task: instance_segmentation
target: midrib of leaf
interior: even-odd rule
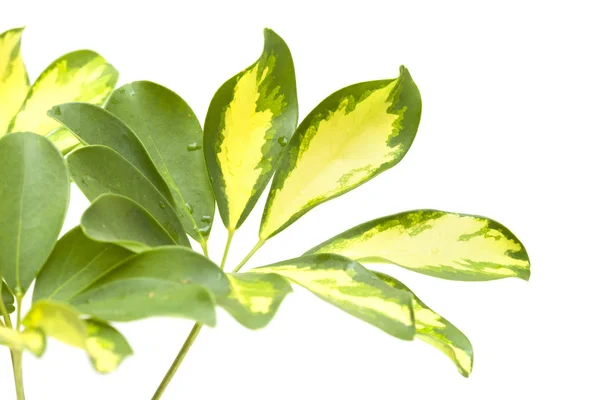
[[[81,269],[76,273],[68,279],[55,290],[52,294],[47,297],[47,299],[51,299],[61,290],[67,285],[71,282],[88,268],[100,257],[108,250],[108,246],[100,252]],[[73,297],[75,296],[71,296],[71,298]]]
[[[25,181],[27,176],[27,170],[26,172],[27,164],[26,160],[27,158],[28,147],[29,146],[25,145],[22,160],[23,176],[21,188],[21,193],[19,201],[19,219],[17,235],[15,266],[16,270],[15,273],[15,277],[16,293],[17,297],[22,296],[22,289],[20,283],[20,252],[21,242],[23,211],[23,201],[25,185]]]
[[[189,212],[185,206],[186,201],[185,200],[174,180],[170,171],[167,165],[164,160],[151,132],[152,132],[148,123],[145,117],[143,120],[150,139],[158,155],[166,173],[168,178],[172,185],[170,185],[176,193],[181,200],[184,206],[183,212],[187,215],[191,222],[197,234],[200,230],[192,216]],[[200,233],[199,235],[202,241],[206,241]],[[174,211],[177,213],[177,210]]]

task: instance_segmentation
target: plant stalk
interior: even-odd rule
[[[250,259],[264,244],[266,240],[260,239],[257,243],[248,254],[233,271],[234,272],[238,272]]]
[[[152,400],[156,400],[160,399],[172,379],[177,371],[186,355],[193,344],[201,329],[202,325],[196,323],[187,338],[174,361],[166,374],[163,379],[152,398]]]
[[[10,351],[11,355],[16,395],[17,395],[17,400],[25,400],[22,366],[22,351],[11,349]],[[1,298],[2,287],[0,282],[0,311],[2,314],[5,324],[9,328],[13,328],[11,319]],[[17,326],[16,330],[20,331],[21,315],[21,309],[22,297],[17,295]]]
[[[225,266],[228,254],[232,241],[235,231],[234,229],[230,229],[229,231],[228,229],[228,235],[227,240],[222,259],[220,266],[221,269],[223,270]]]

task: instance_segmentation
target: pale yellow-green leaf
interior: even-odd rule
[[[23,321],[23,325],[31,330],[39,330],[47,336],[52,337],[64,343],[86,351],[95,369],[99,372],[110,372],[117,368],[123,359],[132,354],[131,348],[121,334],[108,324],[98,320],[92,319],[83,320],[75,309],[63,303],[42,300],[34,303]]]
[[[400,339],[412,340],[415,333],[414,317],[412,306],[412,294],[406,291],[396,289],[382,281],[374,274],[358,263],[345,257],[333,254],[316,254],[302,257],[250,270],[254,273],[270,273],[277,274],[307,289],[320,298],[356,317],[365,321]]]
[[[285,148],[296,127],[298,116],[295,75],[291,54],[283,39],[271,30],[265,28],[265,40],[263,53],[255,63],[223,84],[212,99],[207,115],[204,133],[204,149],[207,165],[213,179],[213,187],[223,222],[230,231],[238,228],[248,215],[266,186],[274,171],[276,164]]]
[[[429,308],[405,285],[394,278],[379,272],[374,273],[382,280],[393,287],[413,293],[413,306],[415,317],[416,333],[416,337],[423,341],[432,345],[449,357],[455,364],[462,376],[468,377],[472,371],[473,363],[473,348],[468,338],[457,328],[447,320]]]
[[[17,28],[5,32],[0,35],[0,136],[4,135],[7,131],[9,125],[14,116],[20,108],[29,90],[29,81],[25,66],[21,54],[20,47],[23,28]]]
[[[45,349],[46,342],[44,334],[40,331],[35,329],[29,329],[19,332],[13,329],[8,328],[4,326],[0,326],[0,344],[19,351],[25,350],[29,351],[38,357],[42,355]]]
[[[99,105],[103,103],[115,87],[118,77],[118,73],[114,67],[107,63],[105,59],[96,53],[88,50],[81,50],[64,55],[52,63],[40,76],[32,86],[22,107],[9,128],[9,132],[30,131],[42,135],[46,135],[61,126],[58,122],[47,116],[47,112],[55,105],[68,102],[85,102]],[[61,135],[61,140],[66,140]]]
[[[305,118],[290,141],[274,176],[261,223],[260,237],[263,241],[281,231],[311,209],[360,185],[400,162],[410,147],[416,134],[421,115],[421,100],[419,92],[408,71],[401,66],[399,78],[395,79],[360,83],[344,88],[328,97]]]
[[[415,210],[380,218],[357,226],[309,250],[306,254],[323,253],[331,253],[340,254],[355,260],[379,262],[389,262],[417,272],[445,279],[471,281],[482,281],[513,277],[528,279],[530,275],[530,262],[524,246],[514,234],[501,224],[485,217],[431,210]]]

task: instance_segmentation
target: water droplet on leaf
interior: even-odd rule
[[[283,136],[282,136],[278,138],[278,142],[280,146],[284,147],[288,144],[289,140],[287,137]]]
[[[187,145],[187,150],[191,152],[192,151],[196,151],[201,149],[201,145],[197,143],[191,143]]]
[[[190,203],[186,202],[185,205],[185,206],[191,214],[192,213],[194,212],[194,208],[193,207]]]
[[[160,201],[159,203],[159,207],[162,209],[165,209],[166,208],[166,204],[164,202]]]

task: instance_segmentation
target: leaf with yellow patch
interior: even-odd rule
[[[221,296],[217,298],[217,304],[225,309],[239,322],[250,329],[259,329],[265,327],[273,318],[285,296],[293,290],[287,280],[276,274],[260,274],[249,272],[247,273],[237,273],[227,274],[231,291],[227,296]]]
[[[16,28],[0,34],[0,137],[7,133],[8,127],[15,115],[21,107],[26,97],[29,90],[29,81],[26,69],[21,54],[20,46],[23,28]]]
[[[358,263],[345,257],[333,254],[316,254],[302,257],[250,270],[254,273],[272,273],[277,274],[307,289],[320,298],[350,314],[367,322],[400,339],[413,340],[415,333],[414,317],[412,306],[412,293],[396,289],[381,281],[378,277]]]
[[[272,175],[279,159],[296,127],[298,115],[295,75],[292,57],[286,44],[276,33],[266,28],[264,32],[265,39],[263,53],[255,63],[230,79],[216,93],[209,107],[205,124],[204,145],[207,165],[214,180],[213,187],[223,222],[230,232],[239,228],[253,208]]]
[[[455,364],[462,376],[468,377],[472,371],[473,361],[473,348],[468,338],[457,328],[444,318],[429,308],[418,298],[414,294],[408,287],[394,278],[380,272],[374,272],[378,277],[386,283],[395,288],[413,293],[413,306],[415,317],[416,333],[416,337],[430,344],[438,349],[448,356]]]
[[[106,373],[114,371],[126,357],[130,356],[134,353],[127,341],[120,332],[106,322],[94,319],[85,319],[84,322],[87,330],[86,349],[94,367],[99,373]]]
[[[46,115],[47,111],[55,105],[73,101],[84,102],[101,105],[106,99],[115,87],[118,77],[116,69],[97,53],[87,50],[81,50],[64,55],[49,65],[32,86],[20,110],[8,128],[8,132],[31,131],[41,135],[46,135],[62,126]]]
[[[357,226],[309,250],[306,254],[323,253],[335,253],[357,260],[376,262],[389,262],[417,272],[445,279],[468,281],[484,281],[512,277],[516,277],[527,280],[530,275],[530,261],[523,245],[514,234],[501,224],[485,217],[431,210],[415,210],[384,217]]]
[[[11,349],[19,351],[27,350],[38,357],[42,355],[45,350],[46,344],[46,340],[44,335],[41,331],[34,329],[27,329],[20,332],[4,326],[0,326],[0,344],[8,347]]]
[[[284,229],[315,206],[349,191],[395,165],[401,160],[409,149],[417,132],[421,113],[421,100],[419,92],[407,69],[401,67],[398,79],[366,82],[344,88],[325,99],[303,120],[291,140],[275,174],[261,223],[260,236],[262,242]]]
[[[82,320],[76,310],[66,304],[45,300],[34,302],[31,309],[25,317],[23,323],[27,328],[39,330],[47,336],[52,337],[68,345],[85,350],[88,354],[94,366],[98,372],[110,372],[115,369],[125,357],[132,354],[131,349],[122,335],[111,326],[103,322],[92,319]]]

